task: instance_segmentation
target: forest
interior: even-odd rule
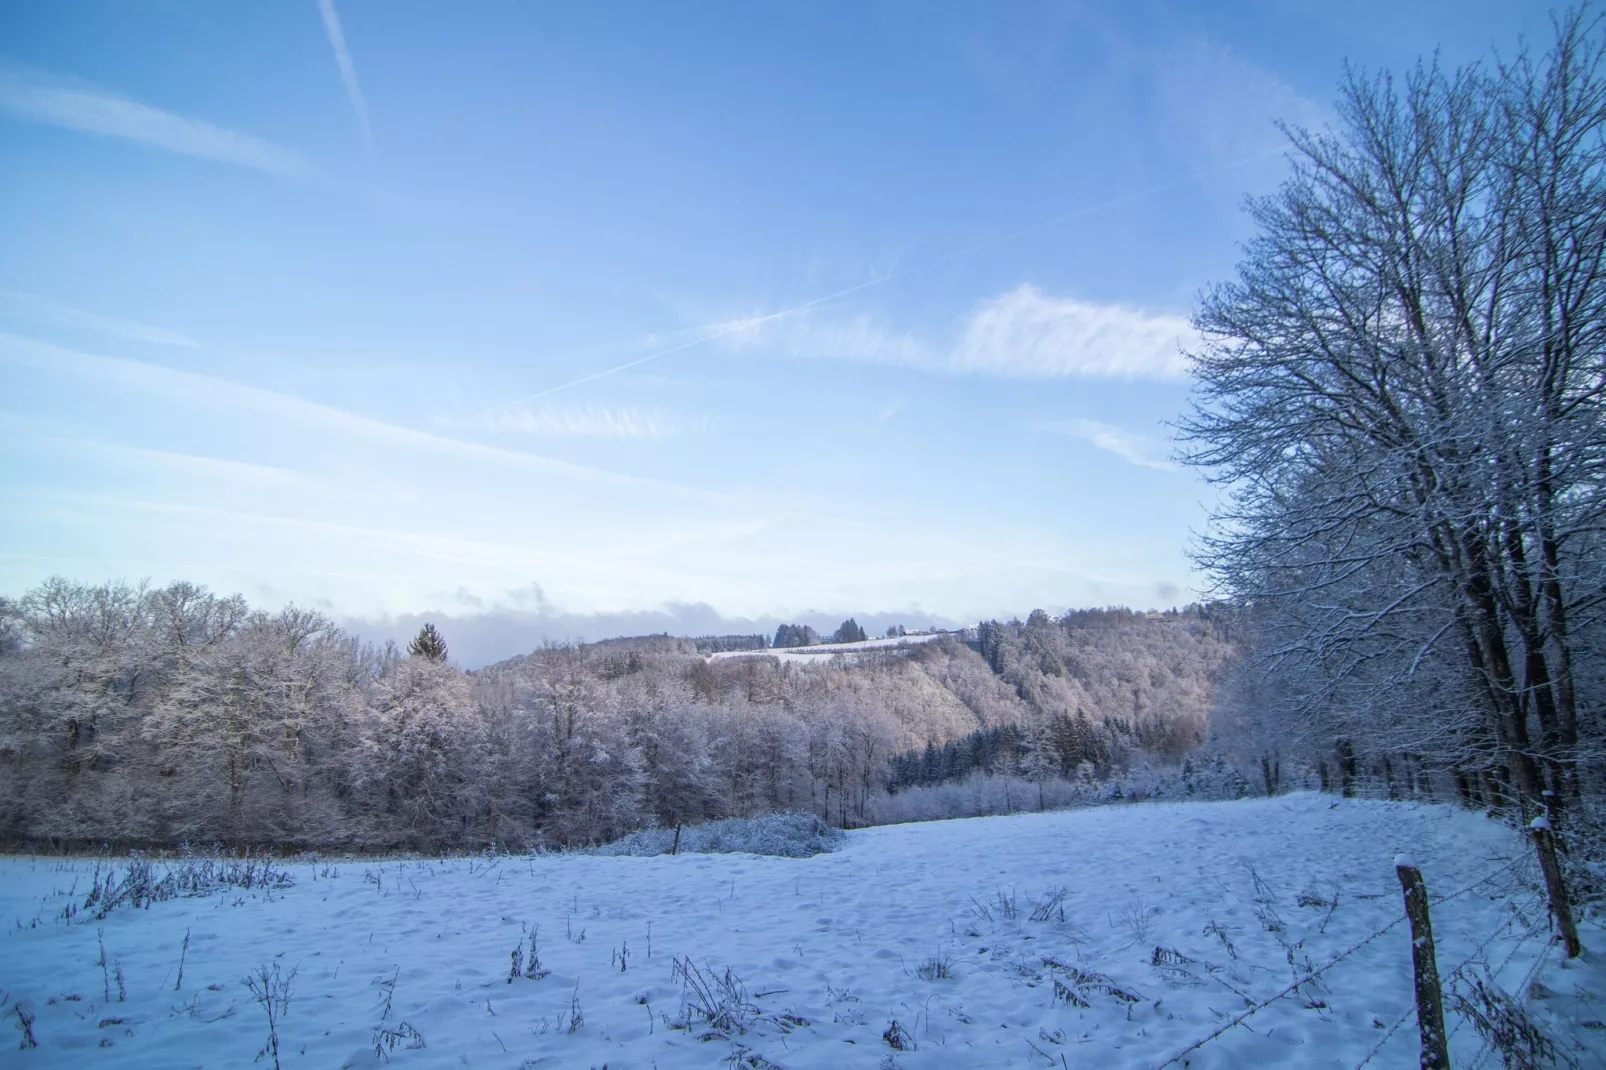
[[[427,626],[407,651],[365,643],[315,612],[291,608],[268,613],[186,582],[153,588],[124,583],[80,584],[57,577],[0,608],[0,759],[4,764],[0,835],[11,846],[82,848],[102,845],[445,850],[593,844],[640,829],[782,810],[808,810],[842,828],[876,821],[891,791],[984,773],[1088,783],[1119,775],[1135,760],[1174,760],[1203,741],[1215,684],[1238,656],[1227,620],[1201,606],[1157,616],[1114,610],[995,622],[904,648],[866,650],[799,667],[765,655],[755,642],[652,636],[546,648],[468,673],[450,663],[448,637]],[[966,755],[923,780],[908,777],[909,757],[934,751]],[[973,741],[1001,731],[1011,743],[978,764]],[[700,651],[710,646],[751,650],[743,656],[713,660]]]

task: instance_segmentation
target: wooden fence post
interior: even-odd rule
[[[1403,890],[1405,906],[1411,929],[1415,990],[1421,1047],[1420,1065],[1423,1070],[1450,1070],[1440,982],[1437,969],[1426,888],[1419,870],[1401,855],[1395,861],[1397,875]]]
[[[1549,811],[1555,804],[1554,796],[1548,791],[1544,793],[1548,812],[1533,819],[1528,826],[1533,835],[1546,885],[1550,911],[1562,938],[1568,958],[1577,958],[1581,952],[1581,947],[1555,846],[1555,841]]]
[[[670,853],[673,856],[678,854],[678,848],[680,840],[682,827],[678,822],[675,828],[673,841]]]

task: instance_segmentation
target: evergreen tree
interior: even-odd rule
[[[817,645],[820,641],[820,637],[811,626],[796,624],[783,624],[778,627],[773,646],[777,648],[810,646]]]
[[[838,643],[862,642],[868,639],[867,633],[852,617],[843,622],[832,636],[832,641]]]
[[[407,648],[410,656],[443,663],[447,656],[447,646],[443,637],[432,623],[426,622]]]

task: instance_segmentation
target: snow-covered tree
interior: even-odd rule
[[[1491,774],[1533,806],[1545,786],[1576,794],[1578,773],[1599,748],[1582,729],[1599,724],[1599,705],[1576,686],[1579,630],[1593,626],[1603,563],[1596,538],[1606,466],[1606,271],[1606,83],[1599,21],[1575,13],[1560,19],[1556,44],[1543,58],[1525,54],[1495,69],[1420,67],[1402,83],[1354,74],[1342,90],[1338,134],[1291,131],[1292,173],[1279,192],[1252,205],[1257,231],[1235,281],[1212,290],[1197,317],[1206,344],[1194,355],[1200,388],[1188,460],[1209,468],[1230,492],[1201,556],[1227,592],[1256,608],[1266,646],[1304,719],[1336,718],[1334,737],[1351,750],[1374,734]],[[1414,682],[1445,676],[1458,684],[1430,694]],[[1410,710],[1401,699],[1426,694],[1431,700]]]

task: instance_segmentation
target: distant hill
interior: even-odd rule
[[[1097,754],[1096,773],[1115,771],[1132,750],[1176,758],[1202,742],[1216,684],[1239,656],[1226,620],[1206,607],[1146,614],[1122,609],[1078,611],[1056,618],[1038,610],[1023,621],[987,621],[957,632],[779,649],[697,651],[709,642],[643,636],[538,652],[484,668],[475,675],[520,693],[539,690],[558,667],[595,689],[594,703],[629,708],[644,691],[698,708],[704,717],[750,716],[818,717],[841,714],[884,740],[880,758],[959,744],[1008,726],[1020,730],[1004,738],[1018,740],[1057,731],[1066,739],[1080,732],[1081,752],[1064,747],[1058,774],[1069,775],[1079,764],[1073,753]],[[956,777],[975,767],[962,760],[945,766]],[[1007,761],[1019,762],[1022,755],[1006,746]],[[637,657],[621,661],[625,649]]]
[[[236,846],[373,848],[596,843],[642,827],[804,809],[840,826],[860,825],[888,812],[889,791],[986,774],[1036,780],[1040,800],[1046,778],[1105,779],[1124,774],[1140,756],[1176,757],[1200,742],[1216,682],[1237,653],[1227,625],[1204,608],[1157,615],[1115,610],[986,622],[957,632],[899,636],[835,644],[760,650],[761,634],[636,635],[583,644],[552,644],[471,672],[451,663],[455,633],[443,625],[403,649],[361,642],[318,613],[290,608],[271,614],[182,582],[159,589],[55,580],[0,613],[0,844],[39,846],[225,844]],[[837,635],[865,634],[849,617]]]

